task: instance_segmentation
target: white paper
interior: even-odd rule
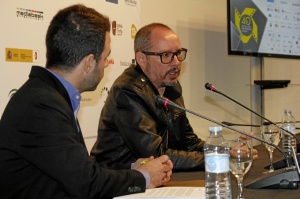
[[[168,198],[179,199],[183,198],[190,199],[205,199],[205,188],[203,187],[159,187],[161,188],[150,189],[146,189],[146,192],[142,193],[133,194],[116,197],[114,198],[117,199],[128,199],[133,198],[131,199],[144,198],[152,199],[159,198]]]

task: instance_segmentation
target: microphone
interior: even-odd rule
[[[283,169],[275,170],[274,172],[266,174],[266,175],[261,178],[257,178],[254,182],[247,186],[250,188],[278,188],[293,189],[298,188],[298,181],[300,181],[298,173],[295,167],[290,167],[287,155],[278,147],[275,145],[259,138],[255,136],[250,135],[246,133],[233,128],[222,123],[216,121],[207,117],[180,106],[166,98],[158,95],[155,100],[158,104],[160,104],[164,106],[169,106],[183,110],[199,117],[226,128],[252,138],[259,141],[271,146],[275,148],[285,157],[286,161],[287,167]]]
[[[240,124],[232,123],[224,121],[222,123],[228,126],[247,126],[256,127],[260,127],[260,125],[245,124]]]
[[[299,138],[294,135],[294,134],[278,125],[270,120],[259,114],[255,112],[249,108],[240,103],[228,96],[223,93],[210,83],[206,83],[205,86],[206,89],[220,94],[232,101],[246,109],[263,119],[267,121],[268,122],[264,122],[264,124],[268,124],[266,123],[269,122],[269,124],[273,124],[274,125],[278,128],[284,131],[296,139],[297,143],[297,149],[299,149],[300,151],[300,143]],[[277,169],[285,167],[284,161],[280,161],[273,163],[273,165],[274,169]],[[298,163],[300,161],[300,157],[298,156],[295,157],[298,159]],[[292,158],[288,158],[289,162],[292,163]]]
[[[220,93],[220,91],[210,83],[207,82],[205,85],[205,88],[208,90],[215,92]]]
[[[263,119],[270,123],[271,124],[272,124],[276,126],[280,129],[284,131],[292,136],[296,139],[298,144],[300,143],[300,142],[299,138],[294,135],[294,134],[287,130],[279,126],[275,123],[261,115],[255,112],[249,108],[245,106],[237,101],[228,96],[223,93],[210,83],[206,83],[205,86],[206,89],[220,94],[232,101],[246,109]]]
[[[277,146],[262,139],[255,136],[253,136],[239,130],[233,128],[223,123],[218,122],[205,116],[199,114],[190,110],[180,106],[166,98],[159,95],[157,95],[156,98],[156,102],[157,102],[162,105],[166,106],[170,106],[183,110],[199,117],[214,123],[241,134],[252,138],[271,146],[275,148],[282,153],[282,155],[286,158],[286,162],[289,168],[289,163],[287,160],[288,158],[286,154]]]
[[[240,124],[234,123],[223,121],[222,122],[222,123],[227,125],[230,126],[244,126],[257,127],[261,127],[261,125],[246,124]],[[272,123],[265,121],[264,120],[263,125],[269,125]],[[276,124],[281,122],[274,122]],[[298,128],[296,127],[296,129],[300,129]]]

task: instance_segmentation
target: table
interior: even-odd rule
[[[300,184],[298,189],[257,189],[243,188],[244,196],[245,198],[250,199],[254,198],[257,199],[266,199],[270,198],[273,199],[280,199],[284,198],[293,199],[300,198]],[[205,187],[205,171],[198,171],[196,172],[181,172],[173,173],[171,181],[166,184],[166,186],[198,186]],[[259,158],[253,162],[253,164],[249,172],[245,175],[244,180],[244,184],[250,183],[257,178],[263,175],[262,172],[267,170],[264,167],[269,165],[269,156],[267,151],[265,147],[261,144],[255,147],[259,152]],[[232,194],[233,198],[236,198],[238,193],[237,184],[236,178],[231,174],[232,188]],[[278,161],[283,159],[281,152],[274,150],[274,162]]]

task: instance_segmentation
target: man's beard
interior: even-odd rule
[[[176,78],[176,81],[168,82],[162,82],[161,86],[164,87],[173,86],[177,84],[178,84],[178,80]],[[176,68],[175,67],[173,68],[166,72],[168,73],[165,74],[165,78],[168,74],[175,72],[173,71],[176,71]]]
[[[176,86],[174,85],[178,84],[178,80],[175,81],[177,82],[162,82],[161,87],[167,87]]]

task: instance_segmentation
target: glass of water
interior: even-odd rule
[[[267,142],[272,144],[276,146],[279,144],[281,136],[280,132],[277,126],[273,124],[263,124],[261,127],[261,138]],[[266,148],[268,151],[269,152],[270,164],[269,170],[263,173],[269,173],[274,171],[273,162],[273,155],[274,147],[270,145],[263,143]]]
[[[230,170],[232,173],[236,178],[238,183],[238,187],[239,191],[237,199],[244,199],[243,194],[243,180],[244,176],[249,170],[252,164],[253,158],[253,151],[252,142],[251,140],[237,139],[236,140],[232,140],[228,141],[229,146],[230,150]]]

